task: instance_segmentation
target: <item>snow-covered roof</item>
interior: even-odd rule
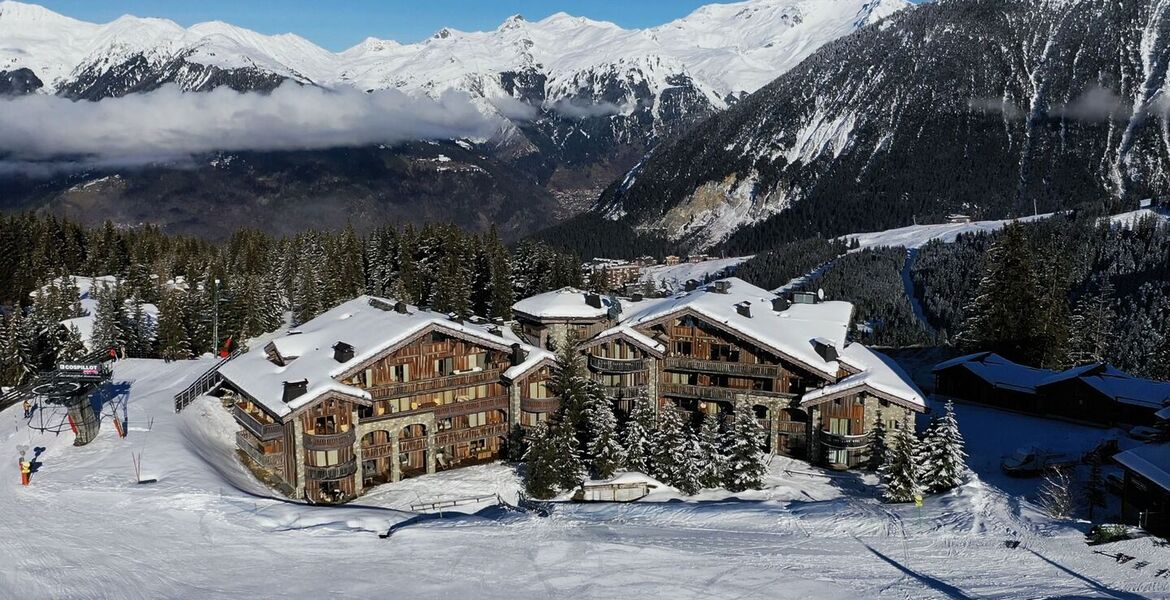
[[[1038,385],[1045,386],[1073,379],[1079,379],[1103,395],[1121,403],[1154,408],[1162,408],[1170,398],[1170,382],[1159,381],[1135,377],[1111,365],[1100,363],[1093,363],[1068,369],[1050,376]]]
[[[828,398],[866,389],[914,409],[925,410],[924,395],[913,382],[907,373],[890,358],[882,354],[873,351],[858,343],[851,343],[843,349],[839,357],[841,361],[860,371],[837,382],[807,392],[801,399],[802,405],[809,405]]]
[[[1162,443],[1158,444],[1146,444],[1130,450],[1115,455],[1113,459],[1125,467],[1149,480],[1163,489],[1170,491],[1170,443]]]
[[[1153,414],[1157,419],[1164,420],[1170,420],[1170,406],[1157,411]]]
[[[839,351],[845,347],[847,333],[853,310],[852,304],[840,301],[832,301],[813,304],[794,304],[782,311],[773,310],[772,301],[779,296],[740,279],[735,277],[719,280],[729,284],[724,292],[716,291],[714,285],[700,287],[692,291],[657,300],[648,300],[633,306],[621,320],[622,325],[637,327],[689,309],[717,325],[726,327],[770,351],[797,361],[808,368],[832,378],[836,376],[839,366],[837,360],[825,361],[815,349],[814,340],[823,339]],[[739,306],[745,306],[750,316],[740,313]]]
[[[980,352],[941,362],[934,367],[933,372],[937,372],[958,366],[962,366],[973,374],[996,387],[1028,393],[1035,393],[1036,387],[1048,377],[1052,375],[1051,371],[1020,365],[992,352]]]
[[[612,336],[627,336],[630,340],[648,350],[658,353],[665,352],[665,346],[660,342],[638,331],[627,325],[618,325],[602,332],[582,345],[583,348],[588,348],[596,343]]]
[[[591,306],[586,299],[591,293],[571,287],[565,287],[560,289],[540,294],[523,299],[513,305],[513,311],[536,318],[550,320],[583,318],[592,319],[605,317],[614,303],[610,297],[600,296],[600,307]]]
[[[232,385],[258,402],[274,415],[283,417],[326,393],[335,392],[363,399],[371,398],[365,390],[342,383],[336,379],[355,367],[375,358],[386,350],[430,329],[436,329],[450,335],[465,337],[488,347],[507,349],[517,342],[529,355],[521,365],[508,369],[507,376],[516,377],[551,354],[522,343],[505,328],[498,335],[488,330],[488,326],[451,320],[444,314],[408,306],[405,313],[394,311],[394,301],[362,296],[342,304],[305,323],[282,337],[273,340],[271,344],[286,362],[284,367],[271,362],[264,348],[254,348],[220,367],[220,372]],[[307,380],[306,392],[287,403],[283,402],[284,383]],[[333,346],[341,341],[353,347],[353,357],[342,364],[335,360]]]

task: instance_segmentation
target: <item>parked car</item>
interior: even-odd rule
[[[1026,447],[1017,450],[1002,461],[1001,466],[1005,473],[1024,476],[1038,474],[1050,469],[1075,465],[1077,460],[1063,453],[1050,452],[1036,447]]]

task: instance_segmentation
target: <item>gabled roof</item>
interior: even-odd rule
[[[925,411],[924,395],[917,387],[905,371],[891,359],[884,355],[873,351],[856,342],[845,347],[840,356],[841,361],[853,367],[858,372],[835,383],[807,392],[801,399],[801,406],[815,405],[829,400],[864,391],[889,401],[919,412]]]
[[[993,352],[979,352],[940,363],[934,367],[933,372],[937,373],[941,371],[961,366],[977,377],[998,388],[1027,393],[1034,394],[1038,385],[1053,373],[1051,371],[1029,367],[1015,363]]]
[[[560,289],[525,298],[515,303],[512,307],[514,312],[539,319],[545,320],[568,319],[593,319],[606,317],[614,303],[612,299],[606,296],[600,296],[600,307],[591,306],[586,299],[590,293],[571,287],[565,287]]]
[[[658,341],[626,325],[620,325],[602,332],[593,338],[585,341],[581,344],[581,349],[587,349],[598,344],[603,343],[615,338],[622,338],[652,355],[661,356],[666,347]]]
[[[219,373],[236,388],[253,399],[275,416],[284,417],[330,391],[357,398],[371,398],[365,390],[339,382],[345,374],[381,356],[387,351],[424,333],[434,331],[471,341],[489,348],[508,350],[517,342],[529,354],[524,364],[534,365],[549,353],[522,343],[505,327],[496,335],[485,325],[454,322],[442,314],[407,305],[405,314],[395,311],[393,301],[362,295],[331,309],[272,342],[272,346],[286,359],[297,357],[283,366],[270,363],[264,350],[257,347],[221,366]],[[287,403],[282,401],[284,382],[308,381],[306,393]],[[333,346],[339,342],[354,346],[353,357],[340,364],[334,357]]]
[[[1147,479],[1165,490],[1170,491],[1170,443],[1161,443],[1157,444],[1145,444],[1136,448],[1115,455],[1113,459],[1125,467]]]
[[[814,340],[822,338],[840,351],[844,348],[853,308],[849,302],[834,301],[811,304],[794,304],[782,311],[773,310],[772,302],[778,295],[733,277],[721,280],[730,284],[723,292],[715,291],[713,284],[663,299],[643,301],[632,307],[621,320],[621,325],[636,328],[651,326],[663,320],[691,312],[715,325],[729,330],[771,352],[788,358],[809,369],[835,380],[839,367],[837,361],[825,361],[816,351]],[[739,311],[738,306],[748,306],[748,316]]]

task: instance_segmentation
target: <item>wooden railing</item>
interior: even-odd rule
[[[631,373],[646,370],[648,367],[646,359],[616,359],[588,355],[588,366],[595,371],[611,373]]]
[[[664,361],[664,367],[669,370],[682,370],[753,377],[775,378],[782,375],[782,368],[775,365],[767,365],[717,361],[680,357],[666,357]]]
[[[499,382],[502,371],[498,369],[486,370],[447,376],[424,379],[410,382],[394,383],[372,387],[368,390],[374,400],[378,400],[409,396],[424,393]]]
[[[246,429],[259,439],[263,441],[268,441],[276,439],[282,435],[283,431],[283,426],[277,423],[267,423],[262,421],[255,416],[244,409],[239,404],[233,405],[233,414],[236,420]]]
[[[551,398],[521,398],[521,410],[534,413],[551,413],[559,410],[561,402],[559,397]]]
[[[283,454],[265,454],[251,444],[245,433],[241,431],[237,431],[236,437],[237,447],[258,464],[269,469],[276,469],[280,467],[283,461]]]
[[[336,465],[325,467],[321,467],[305,465],[305,475],[306,479],[315,480],[331,480],[344,478],[353,475],[356,471],[356,459],[350,459],[349,461]]]
[[[356,438],[356,432],[352,427],[349,431],[327,434],[314,434],[309,432],[305,432],[304,437],[304,445],[307,450],[332,450],[352,446]]]
[[[388,457],[392,454],[394,443],[387,443],[373,446],[362,446],[362,458],[365,460]]]
[[[508,423],[498,423],[463,429],[447,431],[436,434],[435,439],[436,446],[445,446],[480,439],[501,436],[506,436],[508,432]]]
[[[822,430],[818,432],[821,442],[827,446],[840,449],[861,448],[869,446],[871,439],[870,434],[852,435],[843,435],[831,433],[827,431]]]
[[[604,386],[605,393],[608,397],[616,399],[628,399],[637,398],[645,388],[644,386]]]
[[[175,413],[179,413],[196,398],[209,392],[221,384],[222,380],[219,370],[222,366],[243,352],[242,346],[217,362],[194,382],[174,396]]]
[[[733,402],[736,396],[741,394],[782,399],[791,399],[796,397],[792,394],[751,389],[729,388],[725,387],[693,385],[669,383],[663,383],[659,385],[659,392],[664,395],[680,396],[700,399]]]
[[[434,408],[435,416],[439,419],[485,411],[494,410],[508,410],[508,397],[504,395],[500,395],[440,405]]]

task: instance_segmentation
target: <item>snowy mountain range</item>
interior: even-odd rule
[[[181,207],[212,194],[193,191],[200,187],[233,190],[232,210],[246,202],[261,218],[271,205],[334,202],[346,213],[335,218],[358,221],[376,218],[417,218],[417,211],[385,211],[386,197],[401,205],[457,193],[455,204],[476,204],[488,173],[498,203],[514,207],[524,198],[542,207],[528,220],[478,211],[467,224],[507,223],[506,235],[541,226],[544,217],[563,218],[586,210],[608,185],[640,161],[647,150],[736,103],[814,53],[822,45],[908,7],[904,0],[759,0],[704,6],[684,18],[650,29],[633,29],[560,13],[532,23],[514,15],[493,31],[469,32],[443,29],[420,43],[406,44],[372,38],[336,54],[293,34],[267,36],[216,21],[185,28],[169,20],[125,16],[107,24],[85,23],[34,5],[0,0],[0,95],[50,95],[79,100],[98,100],[151,91],[171,83],[191,92],[225,87],[241,91],[270,91],[288,80],[302,85],[370,91],[393,89],[439,97],[449,90],[466,92],[484,116],[503,119],[495,137],[441,142],[443,154],[455,161],[442,171],[413,168],[436,158],[425,144],[354,150],[378,168],[360,172],[329,150],[280,158],[269,153],[204,156],[177,172],[155,164],[148,170],[111,168],[68,174],[49,182],[6,182],[0,208],[41,206],[134,222],[145,219],[188,232],[216,235],[220,226]],[[185,214],[167,215],[175,206],[153,207],[163,194]],[[84,185],[117,174],[124,185]],[[393,170],[396,188],[385,188],[383,166]],[[259,185],[265,189],[262,197],[233,191]],[[294,230],[305,224],[273,222],[273,228]]]
[[[593,214],[694,247],[722,246],[729,254],[751,252],[785,240],[942,221],[950,212],[988,219],[1043,213],[1090,204],[1110,210],[1136,205],[1138,199],[1170,193],[1170,161],[1167,108],[1170,3],[1149,0],[946,0],[925,4],[823,46],[808,59],[731,108],[707,120],[683,136],[664,142],[606,193]]]

